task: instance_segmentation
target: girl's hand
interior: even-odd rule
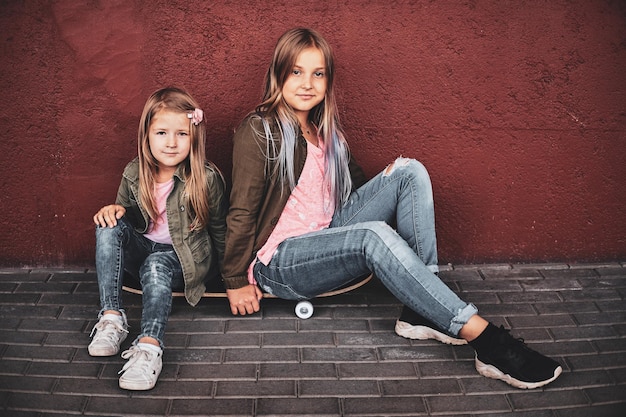
[[[230,304],[232,315],[242,314],[240,315],[252,314],[260,310],[260,301],[263,297],[262,291],[255,285],[250,285],[237,289],[227,289],[226,292]]]
[[[117,220],[121,218],[125,213],[125,208],[120,205],[115,204],[111,205],[108,205],[102,208],[94,215],[93,219],[95,224],[102,227],[107,227],[107,226],[111,228],[117,225]]]

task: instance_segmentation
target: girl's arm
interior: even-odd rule
[[[219,266],[222,267],[225,247],[226,223],[226,218],[228,210],[228,201],[227,201],[225,180],[217,167],[211,163],[207,163],[207,181],[209,200],[209,222],[207,225],[207,230],[217,253]]]
[[[130,199],[130,190],[126,179],[122,177],[118,190],[115,204],[108,205],[103,207],[94,215],[93,220],[95,224],[101,227],[109,227],[111,228],[117,225],[117,221],[124,216],[126,212],[126,208]]]
[[[357,164],[355,160],[350,153],[349,165],[349,169],[353,184],[353,189],[357,189],[367,182],[368,180],[366,176],[361,167]]]
[[[248,117],[238,128],[233,139],[233,157],[232,188],[230,198],[230,206],[227,218],[227,229],[223,269],[222,273],[226,289],[237,289],[249,285],[247,275],[248,268],[254,258],[254,247],[256,239],[258,217],[261,205],[264,201],[266,188],[266,147],[264,138],[260,138],[257,132],[264,132],[261,122],[258,118]]]

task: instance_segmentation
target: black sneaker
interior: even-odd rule
[[[517,388],[526,389],[532,389],[543,386],[555,380],[562,372],[561,366],[555,361],[529,348],[522,339],[516,339],[511,336],[508,330],[502,326],[496,327],[490,324],[490,337],[486,344],[476,350],[475,367],[480,374],[487,377],[501,380]]]
[[[458,339],[439,331],[434,323],[405,306],[404,305],[400,318],[396,321],[395,332],[399,335],[408,339],[421,340],[426,340],[431,339],[439,341],[446,344],[457,345],[467,344],[467,341],[463,339]]]

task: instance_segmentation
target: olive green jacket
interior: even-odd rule
[[[225,256],[222,271],[223,282],[227,289],[236,289],[248,285],[247,271],[257,252],[265,243],[274,229],[290,195],[289,184],[281,184],[275,169],[276,159],[265,155],[267,149],[262,122],[258,116],[250,115],[238,126],[233,139],[233,157],[232,186],[229,211],[227,219],[228,228],[226,236]],[[294,164],[296,181],[300,177],[307,155],[306,141],[299,131],[294,151]],[[354,188],[358,187],[366,182],[366,178],[360,167],[350,158],[349,168]],[[272,126],[272,135],[279,148],[282,138],[277,126]]]
[[[196,306],[205,291],[205,281],[212,277],[219,277],[219,267],[222,263],[224,252],[226,226],[227,202],[224,179],[218,168],[208,161],[205,166],[209,196],[209,221],[204,229],[190,231],[191,220],[187,200],[184,194],[185,177],[180,166],[174,175],[174,186],[166,202],[166,210],[170,234],[174,248],[182,268],[185,285],[185,296],[189,304]],[[137,157],[125,167],[115,203],[126,208],[125,216],[130,222],[138,233],[146,234],[149,224],[149,214],[139,203],[139,163]]]

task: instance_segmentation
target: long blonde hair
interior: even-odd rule
[[[267,140],[267,157],[271,158],[275,155],[277,172],[283,182],[285,179],[293,191],[296,182],[294,170],[294,153],[298,123],[295,113],[283,98],[282,89],[293,68],[300,53],[306,49],[313,47],[321,52],[325,61],[325,72],[327,87],[324,100],[309,112],[309,120],[317,126],[325,144],[325,180],[335,201],[335,207],[340,207],[347,200],[353,186],[348,166],[349,158],[349,149],[340,125],[334,91],[334,57],[331,47],[319,33],[311,29],[297,28],[288,31],[279,38],[275,47],[272,61],[266,74],[263,101],[256,107],[256,113],[261,117],[264,127],[264,134]],[[282,136],[282,143],[279,150],[271,132],[271,122],[276,122]]]
[[[139,202],[146,210],[152,221],[156,221],[158,217],[154,193],[155,175],[159,169],[158,162],[153,155],[150,149],[148,132],[154,115],[159,111],[164,109],[187,114],[193,113],[199,106],[190,94],[180,88],[168,87],[156,91],[150,96],[144,107],[140,121],[138,132],[139,188]],[[208,223],[209,209],[209,200],[206,173],[204,167],[206,162],[205,143],[206,139],[205,122],[201,122],[195,125],[190,118],[190,151],[188,157],[181,163],[185,180],[184,193],[186,197],[187,212],[192,220],[191,229],[200,229]]]

